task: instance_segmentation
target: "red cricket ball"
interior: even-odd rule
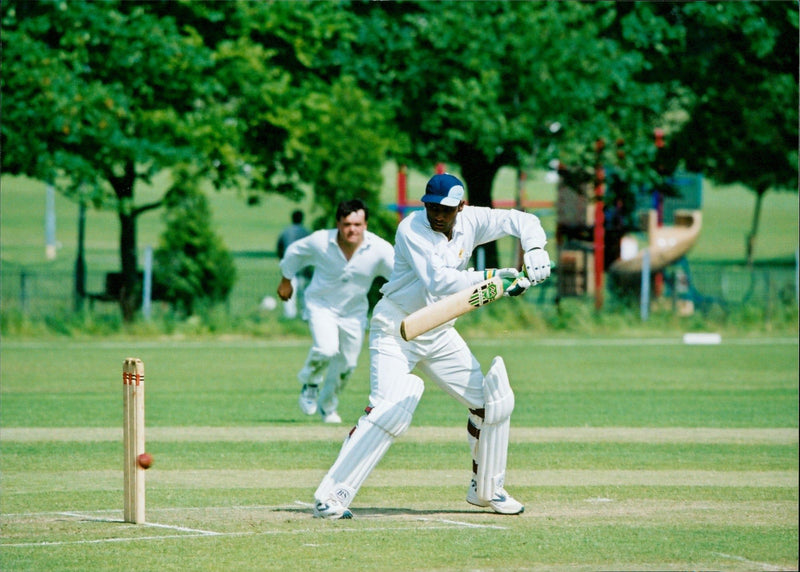
[[[148,469],[153,463],[153,456],[146,452],[141,454],[137,457],[137,461],[139,466],[144,469]]]

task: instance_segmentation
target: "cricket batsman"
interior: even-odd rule
[[[350,506],[357,492],[394,440],[407,430],[424,389],[423,380],[413,370],[433,382],[468,409],[467,436],[472,455],[471,479],[466,498],[468,503],[510,515],[522,513],[525,507],[504,489],[510,418],[514,405],[514,397],[502,358],[495,356],[485,376],[479,363],[455,328],[453,319],[409,341],[401,337],[400,324],[406,316],[438,300],[495,276],[503,278],[505,295],[515,296],[524,293],[530,285],[545,281],[550,276],[550,259],[545,249],[546,237],[538,217],[521,211],[466,206],[462,181],[450,174],[437,174],[428,181],[422,200],[426,210],[416,211],[401,222],[396,233],[394,266],[388,282],[381,289],[383,296],[374,310],[370,328],[370,388],[369,405],[343,444],[338,456],[315,492],[314,516],[332,519],[353,518]],[[476,271],[466,268],[475,247],[506,236],[519,237],[524,251],[524,274],[513,268]]]

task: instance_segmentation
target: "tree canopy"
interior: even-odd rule
[[[675,87],[669,93],[672,108],[664,155],[668,166],[682,165],[723,184],[740,183],[752,190],[756,197],[751,227],[746,239],[746,260],[752,264],[762,201],[769,189],[798,192],[798,111],[800,104],[798,85],[798,3],[793,1],[760,2],[618,3],[624,30],[621,38],[625,48],[641,50],[651,64],[645,79],[653,83],[670,81]],[[669,31],[653,41],[649,33],[654,28]]]
[[[2,81],[4,119],[2,125],[3,171],[51,182],[66,195],[117,212],[120,222],[120,262],[125,285],[122,307],[125,319],[133,320],[138,298],[136,218],[145,211],[161,206],[162,200],[147,204],[136,204],[135,188],[160,171],[176,168],[211,181],[216,188],[240,188],[251,196],[272,191],[298,197],[322,175],[334,156],[337,166],[351,160],[346,150],[337,152],[326,143],[328,159],[321,159],[319,136],[302,126],[318,123],[331,113],[327,108],[336,107],[339,120],[367,109],[366,95],[351,88],[348,105],[340,108],[335,98],[343,96],[307,66],[346,14],[333,3],[225,3],[185,2],[167,3],[110,1],[98,3],[45,0],[36,3],[12,0],[3,4],[4,70]],[[384,157],[377,155],[388,146],[375,135],[363,140],[377,151],[354,166],[379,172]],[[381,116],[371,111],[365,129],[375,127]],[[375,192],[374,180],[352,190]]]
[[[624,140],[626,169],[636,183],[656,182],[664,170],[657,165],[653,129],[663,129],[667,142],[657,161],[698,170],[720,182],[741,182],[758,194],[752,236],[756,232],[760,198],[769,188],[797,190],[798,76],[798,6],[796,1],[688,2],[340,1],[283,2],[141,1],[72,2],[64,0],[10,0],[2,4],[3,62],[3,120],[0,132],[3,171],[48,181],[75,200],[115,211],[120,219],[120,265],[128,282],[122,315],[134,318],[137,273],[136,217],[163,203],[137,204],[135,188],[161,171],[176,169],[211,182],[217,189],[236,188],[254,202],[264,193],[277,192],[296,198],[311,190],[320,208],[319,224],[327,224],[338,200],[356,195],[377,208],[381,165],[389,157],[427,171],[438,161],[457,167],[467,184],[471,204],[490,205],[492,183],[500,167],[538,168],[555,159],[578,166],[593,164],[596,139]]]
[[[392,104],[400,129],[409,136],[411,147],[403,160],[423,169],[440,161],[458,168],[467,185],[470,204],[490,206],[493,180],[501,167],[521,169],[542,167],[553,159],[581,165],[592,165],[595,140],[625,138],[629,165],[638,165],[641,176],[650,176],[653,155],[652,130],[669,109],[668,93],[638,79],[649,63],[637,49],[626,49],[609,30],[615,23],[613,4],[576,2],[446,2],[358,3],[359,32],[352,48],[353,57],[341,63],[374,97]],[[487,254],[487,265],[497,263],[491,247]]]

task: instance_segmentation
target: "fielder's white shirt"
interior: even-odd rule
[[[466,206],[457,216],[451,241],[442,233],[432,230],[424,210],[414,212],[399,224],[395,239],[395,264],[389,280],[381,289],[382,294],[409,314],[445,296],[459,291],[483,280],[483,272],[465,272],[472,253],[477,246],[508,236],[518,237],[525,252],[535,247],[545,248],[546,235],[539,220],[535,215],[516,210]]]
[[[344,318],[357,318],[365,321],[368,309],[368,301],[366,295],[374,279],[378,276],[388,278],[393,266],[394,250],[391,244],[369,231],[365,231],[363,242],[348,261],[337,243],[337,229],[327,229],[316,231],[304,238],[290,244],[280,264],[282,275],[290,280],[305,266],[314,266],[313,278],[305,291],[305,301],[307,306],[317,305],[328,309]]]

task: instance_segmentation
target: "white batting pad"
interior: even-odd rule
[[[504,486],[509,435],[510,417],[515,404],[513,391],[510,386],[504,363],[501,357],[495,357],[484,379],[485,417],[480,432],[477,449],[477,472],[476,479],[478,498],[489,501],[497,489]]]
[[[314,495],[317,500],[325,501],[331,496],[336,497],[343,505],[348,506],[364,481],[386,452],[394,439],[406,431],[410,425],[413,414],[422,396],[424,385],[419,377],[410,374],[402,378],[403,397],[398,400],[382,400],[375,405],[368,414],[362,416],[344,443],[337,459],[322,481]],[[397,384],[393,396],[398,395],[401,384]]]

